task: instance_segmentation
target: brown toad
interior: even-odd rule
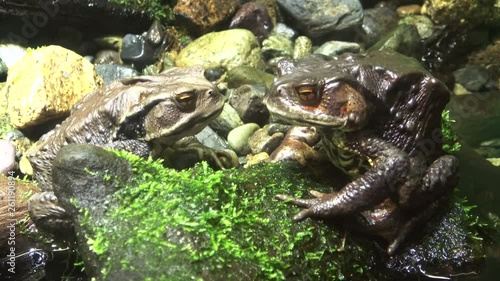
[[[57,198],[52,191],[51,179],[52,163],[59,150],[68,143],[87,143],[108,148],[123,149],[146,157],[154,147],[160,145],[171,145],[181,138],[198,133],[214,118],[221,113],[225,100],[215,85],[204,78],[202,67],[195,67],[190,69],[172,68],[157,76],[138,76],[114,82],[87,95],[73,107],[71,114],[62,124],[43,136],[26,154],[34,170],[34,177],[39,183],[41,193],[35,194],[29,201],[29,214],[38,226],[53,229],[66,222],[65,210],[58,205]]]

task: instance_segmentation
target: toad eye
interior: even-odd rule
[[[194,108],[195,106],[195,92],[193,91],[189,91],[191,92],[185,92],[177,94],[175,97],[176,102],[177,102],[182,109],[186,110],[190,110]]]
[[[303,85],[295,87],[296,92],[299,99],[302,104],[309,105],[315,104],[319,102],[321,98],[321,92],[318,86],[316,85]]]

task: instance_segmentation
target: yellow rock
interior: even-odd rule
[[[72,106],[85,95],[102,85],[102,80],[96,73],[93,65],[87,60],[74,52],[58,46],[48,46],[28,51],[24,57],[9,69],[5,88],[8,100],[8,112],[12,124],[19,128],[26,128],[68,114]]]
[[[181,50],[176,59],[175,64],[179,67],[187,67],[197,65],[201,65],[205,68],[216,67],[223,67],[228,71],[237,66],[244,65],[259,68],[263,63],[259,44],[255,36],[250,31],[243,29],[230,29],[225,31],[208,33],[200,37]]]

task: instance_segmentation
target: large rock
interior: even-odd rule
[[[317,1],[303,0],[277,0],[278,3],[289,16],[293,19],[296,26],[302,30],[307,36],[316,38],[329,33],[349,29],[361,23],[363,16],[362,6],[358,0],[321,0]]]
[[[237,66],[244,65],[254,67],[259,67],[263,63],[259,44],[255,36],[250,31],[242,29],[233,29],[229,30],[210,33],[198,38],[183,49],[179,54],[175,62],[176,66],[181,67],[187,67],[195,65],[201,65],[205,68],[216,67],[223,67],[228,71]]]
[[[478,262],[483,260],[483,245],[474,226],[474,217],[456,202],[452,203],[443,215],[435,216],[413,241],[409,241],[393,256],[389,258],[373,239],[356,236],[316,220],[306,220],[300,223],[293,222],[292,217],[300,208],[273,199],[276,193],[301,194],[312,188],[323,192],[332,190],[333,179],[331,171],[311,166],[301,167],[288,163],[255,166],[246,170],[229,169],[215,172],[205,165],[199,165],[192,169],[179,172],[164,168],[162,164],[130,155],[126,156],[133,166],[131,181],[125,179],[117,169],[104,169],[119,166],[128,171],[128,164],[108,166],[99,163],[112,161],[123,162],[96,149],[96,155],[89,158],[93,166],[87,169],[81,162],[72,160],[71,153],[59,153],[55,173],[64,162],[70,169],[64,169],[55,178],[62,201],[84,209],[72,213],[77,225],[80,253],[89,277],[99,280],[191,280],[201,276],[206,280],[330,280],[336,276],[348,276],[350,280],[415,280],[423,274],[449,277],[478,270]],[[87,179],[92,179],[94,184],[86,185]]]
[[[102,80],[97,74],[92,64],[87,60],[74,52],[58,46],[49,46],[30,51],[18,62],[10,68],[5,87],[8,98],[8,111],[12,124],[20,128],[24,128],[42,123],[49,120],[66,115],[74,104],[85,95],[102,85]]]

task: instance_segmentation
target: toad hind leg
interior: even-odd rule
[[[314,192],[310,193],[318,198],[308,199],[300,199],[285,195],[276,195],[277,199],[286,201],[299,206],[305,208],[294,217],[295,222],[310,217],[322,218],[339,215],[344,215],[365,210],[370,208],[380,203],[385,199],[395,190],[397,185],[406,178],[410,167],[410,162],[407,154],[398,148],[379,139],[370,139],[357,144],[363,151],[364,155],[373,156],[372,159],[376,159],[372,168],[360,177],[343,187],[339,192],[324,194]]]

